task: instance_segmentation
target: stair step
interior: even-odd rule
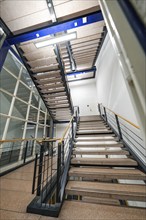
[[[146,174],[141,171],[137,169],[120,169],[102,168],[96,168],[92,167],[88,168],[84,167],[85,168],[76,167],[72,167],[69,171],[69,176],[77,177],[81,177],[97,179],[122,179],[139,180],[146,180]]]
[[[89,122],[101,120],[103,121],[103,120],[100,115],[96,115],[92,116],[80,116],[80,122],[88,122],[89,120]]]
[[[73,154],[78,155],[129,155],[129,152],[125,150],[119,150],[121,149],[117,150],[108,150],[107,148],[104,150],[79,150],[77,149],[73,151]]]
[[[95,204],[99,204],[114,205],[120,205],[120,201],[115,199],[98,198],[92,197],[83,196],[82,199],[83,203],[84,202]]]
[[[70,220],[77,220],[81,219],[88,220],[94,219],[99,220],[131,220],[129,219],[136,220],[145,220],[145,209],[139,208],[122,207],[116,206],[110,206],[106,205],[94,204],[87,203],[76,201],[65,201],[63,204],[61,211],[59,215],[59,219]]]
[[[89,133],[94,134],[107,133],[113,133],[113,131],[112,130],[104,129],[99,129],[97,130],[93,130],[95,131],[90,130],[78,131],[77,130],[76,134],[91,134]]]
[[[76,135],[76,138],[80,138],[91,137],[89,138],[94,137],[116,137],[113,133],[111,134],[107,133],[109,134],[86,134]]]
[[[135,160],[127,158],[74,158],[71,160],[71,164],[74,165],[97,165],[108,166],[106,165],[111,166],[109,165],[113,166],[117,166],[115,167],[122,166],[138,166],[137,162]]]
[[[103,126],[99,126],[91,127],[93,126],[87,127],[83,127],[85,128],[79,127],[77,129],[78,131],[91,130],[105,129],[108,129],[109,127],[102,125]]]
[[[87,196],[103,198],[116,199],[123,200],[146,201],[146,196],[145,194],[146,190],[146,186],[144,185],[125,184],[109,183],[105,183],[81,181],[70,181],[67,183],[66,190],[66,194],[70,195],[74,195]]]
[[[88,147],[86,148],[93,148],[100,147],[98,148],[107,147],[115,147],[113,148],[117,147],[120,148],[118,147],[123,147],[123,144],[121,143],[94,143],[93,145],[93,141],[90,145],[89,143],[85,144],[81,143],[83,144],[78,144],[78,142],[74,144],[74,147],[84,148]]]
[[[82,142],[81,141],[86,142],[89,141],[87,142],[91,141],[89,142],[98,141],[109,141],[113,140],[114,141],[118,141],[118,139],[114,137],[79,137],[75,139],[76,143],[78,141]]]

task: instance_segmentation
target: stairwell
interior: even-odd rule
[[[145,173],[141,170],[137,162],[130,153],[119,140],[100,116],[80,117],[77,129],[74,147],[73,149],[70,169],[68,175],[70,177],[65,190],[66,198],[59,216],[59,218],[72,219],[113,219],[117,220],[118,219],[145,219],[146,215],[146,208],[130,206],[128,201],[137,202],[146,202],[146,194],[145,196],[146,188],[145,183],[146,177]],[[124,180],[126,181],[121,183],[120,180]],[[129,181],[129,183],[125,182]]]

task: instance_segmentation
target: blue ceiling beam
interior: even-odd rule
[[[85,74],[89,72],[95,72],[96,71],[96,67],[94,66],[93,68],[80,71],[71,72],[66,74],[68,76],[74,75]]]
[[[33,31],[15,36],[13,36],[7,39],[9,44],[12,45],[14,45],[31,40],[38,38],[45,37],[45,36],[55,34],[59,32],[66,31],[71,29],[76,28],[94,23],[95,22],[101,21],[103,20],[103,16],[101,12],[102,11],[97,11],[99,12],[91,13],[93,14],[83,16],[79,18],[68,21],[67,21],[60,23],[54,23],[54,24],[44,28]]]

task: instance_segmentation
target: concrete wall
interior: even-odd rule
[[[74,107],[75,106],[79,106],[80,110],[80,114],[81,116],[92,115],[96,115],[97,113],[97,103],[96,86],[95,79],[89,79],[91,80],[86,80],[75,82],[68,83],[71,90],[71,95]]]
[[[96,79],[97,99],[98,103],[101,103],[106,107],[121,115],[134,123],[138,124],[136,117],[135,112],[132,105],[124,80],[121,69],[120,64],[117,58],[111,42],[109,36],[107,35],[105,40],[103,46],[96,63],[97,71],[96,75]]]

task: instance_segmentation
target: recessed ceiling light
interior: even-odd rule
[[[36,47],[39,48],[52,45],[55,44],[67,41],[72,40],[77,38],[77,36],[76,32],[74,32],[69,34],[68,34],[52,38],[48,40],[36,43],[35,44]]]

